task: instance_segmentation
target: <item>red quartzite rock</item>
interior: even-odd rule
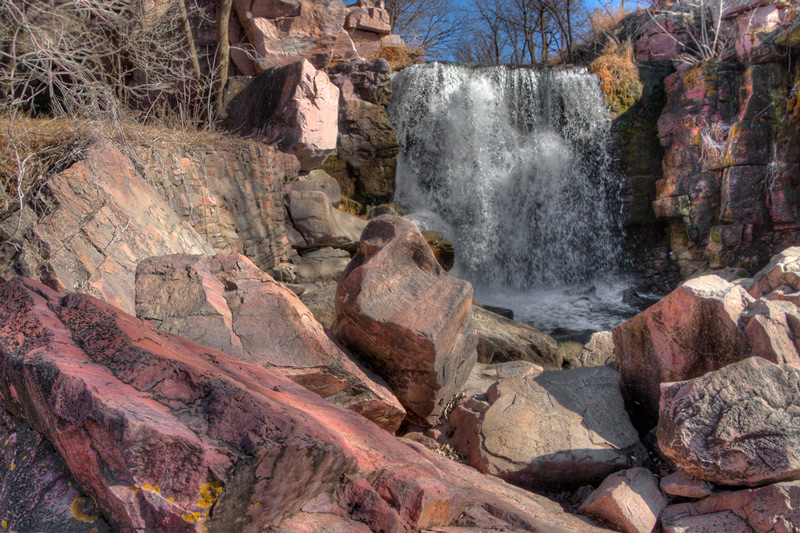
[[[381,216],[370,221],[362,234],[357,253],[345,271],[338,287],[335,301],[336,315],[333,331],[336,337],[358,355],[377,373],[385,379],[414,422],[426,426],[432,426],[445,414],[447,406],[467,379],[476,359],[477,334],[472,323],[472,288],[469,283],[450,276],[438,264],[423,236],[412,222],[401,217]]]
[[[359,415],[325,401],[276,373],[182,338],[157,331],[152,326],[88,295],[61,295],[40,284],[18,278],[0,285],[0,389],[4,408],[31,425],[51,441],[82,488],[94,499],[111,526],[119,531],[297,531],[301,527],[329,526],[338,531],[388,530],[403,531],[450,526],[495,527],[525,531],[599,531],[543,497],[521,491],[448,460],[410,442],[402,443]]]
[[[0,478],[0,519],[2,523],[2,531],[39,531],[72,533],[111,532],[108,524],[103,521],[92,500],[80,488],[67,469],[64,461],[42,435],[4,410],[0,408],[0,470],[3,474]]]
[[[582,485],[598,483],[613,472],[641,464],[644,453],[637,434],[626,413],[619,387],[619,374],[607,367],[592,367],[568,370],[552,371],[501,380],[489,388],[485,395],[472,396],[456,407],[448,419],[453,432],[448,442],[477,469],[523,487],[541,490],[573,489]]]
[[[340,406],[354,410],[390,432],[395,432],[405,416],[405,411],[380,378],[367,371],[331,341],[309,310],[295,294],[275,281],[244,256],[220,254],[214,257],[181,255],[152,258],[142,262],[137,270],[137,315],[152,322],[163,331],[182,336],[199,343],[275,371]]]
[[[800,291],[800,247],[790,247],[772,257],[770,263],[755,276],[753,283],[748,290],[753,297],[757,298],[767,296],[775,290],[785,286],[788,286],[792,292]]]
[[[612,474],[592,493],[579,509],[579,513],[604,520],[618,527],[625,533],[650,533],[654,530],[661,512],[667,505],[667,500],[659,490],[657,480],[647,468],[638,467]]]
[[[669,506],[662,512],[662,530],[666,533],[713,533],[717,532],[756,533],[795,533],[800,522],[800,508],[797,503],[800,499],[800,482],[783,482],[759,488],[719,493],[700,501]]]
[[[684,471],[680,470],[676,472],[663,477],[660,482],[660,488],[663,493],[669,495],[692,499],[701,499],[711,495],[714,490],[714,485],[706,481],[694,478],[690,476]]]
[[[305,59],[285,66],[269,69],[254,78],[232,78],[226,87],[225,126],[233,131],[242,135],[252,136],[267,143],[276,143],[281,150],[297,157],[303,171],[311,170],[321,164],[336,147],[338,128],[338,111],[339,89],[331,83],[326,73],[318,70]]]
[[[612,330],[618,370],[622,376],[624,390],[632,398],[643,403],[642,414],[653,421],[657,419],[661,383],[691,379],[750,356],[749,340],[738,325],[742,313],[754,300],[744,289],[715,276],[706,276],[688,281],[650,308]]]
[[[772,363],[758,357],[752,357],[690,381],[662,385],[661,406],[657,431],[658,444],[661,451],[691,476],[725,486],[756,486],[779,481],[800,479],[800,368]]]

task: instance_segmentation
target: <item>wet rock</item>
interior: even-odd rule
[[[800,479],[800,417],[795,416],[800,412],[800,369],[792,366],[775,364],[758,357],[752,357],[692,380],[662,385],[662,394],[657,436],[660,450],[691,476],[721,485],[736,486],[756,486],[783,480]]]
[[[644,451],[625,411],[619,387],[620,377],[615,371],[606,367],[589,368],[544,372],[521,377],[502,380],[489,388],[484,397],[475,396],[468,398],[454,409],[449,418],[453,436],[447,442],[477,469],[523,487],[541,490],[559,490],[598,483],[611,473],[640,464]]]
[[[381,216],[370,221],[362,234],[357,252],[340,281],[336,296],[336,320],[333,326],[335,336],[358,355],[371,368],[385,379],[414,422],[425,426],[434,425],[445,412],[449,403],[466,380],[475,362],[477,337],[472,320],[472,288],[469,283],[449,276],[437,263],[423,237],[413,223],[401,217]]]
[[[569,368],[577,368],[591,366],[596,366],[613,365],[615,362],[615,356],[613,339],[611,331],[600,331],[592,334],[589,341],[583,348],[578,355],[569,360]]]
[[[312,319],[309,311],[293,293],[262,272],[243,256],[221,254],[214,257],[181,255],[152,258],[142,262],[137,270],[137,315],[152,322],[163,331],[180,336],[275,371],[340,406],[354,410],[390,432],[396,431],[405,416],[405,412],[381,379],[362,368],[349,353],[342,351],[328,338],[321,325]]]
[[[203,531],[258,530],[294,531],[302,524],[324,524],[354,532],[364,523],[374,532],[393,523],[400,530],[466,526],[486,529],[496,527],[526,531],[602,531],[564,511],[556,503],[489,478],[407,441],[401,442],[362,417],[327,402],[280,375],[220,352],[163,332],[88,295],[61,295],[36,282],[17,279],[0,284],[0,385],[3,407],[41,432],[58,449],[71,473],[97,504],[115,530]]]
[[[455,251],[451,242],[445,238],[441,232],[433,231],[423,231],[422,234],[428,243],[437,261],[446,271],[450,271],[454,265],[455,259]]]
[[[669,506],[662,513],[662,530],[671,533],[699,533],[725,531],[764,533],[783,532],[792,532],[800,521],[800,512],[796,503],[800,497],[800,482],[786,482],[766,486],[760,488],[718,493],[700,501]]]
[[[318,191],[291,191],[286,197],[286,203],[290,218],[294,227],[303,239],[306,247],[323,247],[330,246],[340,248],[354,248],[367,222],[334,208],[331,204],[327,195]]]
[[[655,422],[657,418],[661,383],[690,379],[748,357],[750,353],[750,342],[739,326],[741,315],[754,300],[746,291],[715,276],[707,276],[687,281],[655,305],[612,330],[617,367],[622,376],[624,389],[631,399],[642,404],[637,411],[645,423]]]
[[[256,138],[266,143],[275,143],[284,152],[295,155],[300,163],[301,170],[311,170],[323,163],[330,153],[336,149],[339,89],[331,83],[326,73],[318,70],[306,59],[285,66],[268,69],[255,78],[230,79],[226,93],[230,98],[225,102],[224,126],[235,133]],[[230,86],[240,87],[231,91]]]
[[[609,475],[579,508],[579,513],[611,523],[626,533],[650,533],[654,530],[661,512],[667,505],[667,500],[659,490],[657,480],[647,468],[638,467]]]
[[[680,470],[662,478],[660,482],[660,488],[663,493],[672,496],[693,499],[701,499],[711,495],[714,490],[714,486],[709,482],[691,477],[685,472]]]
[[[554,369],[561,368],[563,360],[558,350],[558,346],[554,339],[547,335],[526,324],[507,319],[482,307],[473,306],[473,319],[479,335],[478,348],[478,361],[482,363],[498,363],[517,360],[528,361],[548,369]]]

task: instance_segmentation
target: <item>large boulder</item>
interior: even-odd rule
[[[385,379],[414,422],[425,426],[434,425],[445,413],[448,405],[466,380],[476,360],[477,335],[472,322],[472,288],[469,283],[450,276],[440,267],[418,229],[413,223],[401,217],[381,216],[370,221],[362,234],[357,253],[345,271],[336,294],[336,320],[333,326],[335,336],[358,355],[371,368]]]
[[[350,354],[341,350],[328,338],[321,325],[310,316],[310,312],[294,294],[260,270],[244,256],[219,254],[215,257],[180,255],[151,258],[142,262],[137,270],[137,317],[150,321],[163,331],[178,335],[280,373],[299,384],[342,407],[354,410],[390,432],[396,432],[406,413],[381,379],[361,367]]]
[[[757,298],[765,296],[780,288],[786,286],[792,289],[787,292],[795,292],[800,291],[800,247],[790,247],[775,255],[771,259],[770,263],[759,272],[754,278],[753,283],[748,290],[753,297]]]
[[[611,474],[581,505],[578,512],[585,515],[603,520],[616,526],[625,533],[652,533],[658,521],[660,513],[667,505],[667,500],[660,491],[656,477],[643,466]]]
[[[304,243],[301,247],[320,247],[355,248],[367,223],[359,218],[348,214],[333,207],[328,196],[324,192],[310,190],[306,191],[292,190],[286,197],[286,205],[292,225],[302,238]]]
[[[311,170],[320,165],[336,147],[337,134],[339,89],[331,83],[326,73],[318,70],[308,61],[304,59],[284,66],[268,69],[255,78],[232,78],[226,87],[225,119],[224,125],[233,132],[256,138],[266,143],[275,143],[284,152],[295,155],[300,162],[301,170]]]
[[[526,324],[508,319],[476,305],[473,309],[473,318],[479,337],[477,349],[479,362],[486,364],[491,363],[499,363],[517,360],[529,361],[550,370],[562,368],[562,357],[558,350],[558,344],[553,338]]]
[[[592,334],[588,342],[583,348],[578,355],[570,359],[569,364],[570,368],[576,368],[592,366],[614,365],[615,359],[613,337],[611,331],[600,331]]]
[[[727,486],[756,486],[779,481],[800,479],[800,368],[772,363],[757,357],[752,357],[693,380],[663,385],[657,435],[660,451],[691,476]]]
[[[404,531],[466,526],[487,530],[496,527],[526,531],[602,531],[563,511],[558,504],[486,477],[411,442],[401,442],[364,418],[324,400],[282,376],[229,355],[154,329],[151,325],[94,298],[76,294],[63,296],[36,282],[16,278],[0,285],[0,385],[3,407],[41,433],[57,448],[72,475],[96,503],[115,531],[296,531],[322,529],[345,531]]]
[[[633,402],[641,402],[635,416],[643,418],[645,423],[654,423],[657,418],[661,383],[691,379],[745,358],[751,353],[750,342],[739,324],[740,318],[753,299],[743,288],[712,275],[689,280],[650,308],[612,330],[617,367],[622,377],[624,390]]]
[[[485,394],[471,397],[457,406],[449,417],[453,436],[447,441],[476,469],[524,487],[542,490],[554,490],[598,483],[613,472],[641,464],[644,454],[638,435],[626,413],[620,389],[620,376],[608,366],[568,370],[552,371],[502,380],[491,386]]]
[[[800,509],[797,504],[800,499],[800,482],[784,482],[757,488],[715,494],[701,501],[671,505],[662,512],[662,532],[667,533],[720,532],[746,532],[759,533],[794,532],[800,522]]]
[[[248,40],[256,55],[256,67],[260,73],[267,69],[286,65],[304,59],[308,60],[315,68],[322,68],[330,62],[339,35],[343,28],[346,12],[342,0],[233,0],[233,8]]]

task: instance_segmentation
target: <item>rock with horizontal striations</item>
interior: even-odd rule
[[[609,475],[580,507],[578,513],[603,520],[616,526],[625,533],[652,533],[657,523],[659,515],[667,505],[667,500],[660,491],[655,477],[647,468],[638,467]]]
[[[690,381],[663,384],[657,435],[659,447],[663,453],[691,476],[721,485],[736,486],[757,486],[778,481],[800,479],[800,369],[792,366],[775,364],[758,357],[752,357]]]
[[[643,452],[638,436],[625,411],[620,388],[620,376],[607,366],[577,369],[544,372],[517,378],[504,379],[489,388],[485,396],[472,396],[455,408],[448,420],[454,432],[448,441],[473,467],[517,485],[538,490],[558,490],[598,483],[613,472],[641,464]]]
[[[399,441],[359,415],[324,400],[282,376],[260,366],[164,332],[88,295],[62,295],[38,283],[19,278],[0,284],[0,386],[3,407],[51,440],[80,486],[94,499],[114,530],[187,531],[296,531],[301,527],[328,527],[344,531],[416,530],[463,526],[487,529],[497,527],[522,531],[602,531],[563,511],[554,501],[503,484],[429,451],[416,443]]]
[[[338,348],[329,338],[297,296],[261,271],[244,256],[220,254],[214,257],[181,255],[151,258],[142,262],[137,270],[137,316],[153,323],[163,331],[177,335],[273,370],[340,406],[358,412],[390,432],[396,432],[406,413],[381,379],[360,366],[351,355]]]
[[[319,71],[305,59],[285,66],[268,69],[255,78],[231,79],[226,95],[224,127],[245,136],[250,136],[269,144],[274,142],[285,153],[296,155],[302,170],[311,170],[321,164],[336,147],[338,128],[338,109],[339,89],[331,83],[325,71]],[[229,90],[233,85],[242,87],[236,90]]]
[[[661,383],[691,379],[745,358],[750,354],[750,343],[744,331],[739,328],[739,321],[746,308],[753,303],[753,298],[742,288],[713,275],[689,280],[650,308],[612,330],[618,370],[622,376],[624,390],[635,402],[641,402],[641,407],[635,410],[637,418],[642,417],[645,422],[654,424],[657,419]]]
[[[758,488],[719,493],[699,501],[668,506],[662,513],[662,530],[666,533],[708,533],[725,532],[758,533],[795,532],[800,521],[800,509],[797,504],[800,499],[800,482],[784,482]]]
[[[381,216],[370,221],[362,234],[357,253],[345,271],[336,294],[336,318],[333,329],[335,336],[358,355],[365,363],[386,380],[415,423],[426,426],[435,425],[445,412],[449,403],[467,379],[476,360],[475,349],[477,337],[472,321],[472,288],[469,283],[450,276],[437,263],[424,238],[413,223],[401,217]]]
[[[484,308],[476,306],[473,309],[473,318],[479,335],[478,350],[478,361],[482,363],[498,363],[519,360],[528,361],[548,369],[561,369],[563,361],[556,342],[552,337],[526,324],[508,319]]]

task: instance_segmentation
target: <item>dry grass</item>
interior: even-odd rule
[[[385,46],[366,58],[373,59],[381,58],[387,60],[393,70],[398,71],[411,65],[424,62],[424,52],[420,49],[413,49],[407,46]]]
[[[177,129],[161,125],[141,125],[135,122],[118,123],[69,119],[53,119],[31,118],[22,114],[0,115],[0,213],[4,213],[25,201],[29,194],[53,175],[81,158],[92,139],[102,137],[110,140],[131,158],[136,158],[135,147],[144,146],[176,151],[209,146],[228,148],[241,148],[249,145],[248,140],[218,132]]]
[[[610,41],[605,47],[600,55],[588,66],[591,72],[597,74],[601,82],[601,88],[611,109],[616,113],[622,113],[635,103],[642,95],[642,85],[637,67],[634,62],[633,47],[630,42],[620,43]]]
[[[599,8],[595,8],[589,15],[589,19],[592,35],[595,37],[612,34],[616,29],[621,21],[630,12],[624,10],[619,6],[618,8],[609,10]]]

